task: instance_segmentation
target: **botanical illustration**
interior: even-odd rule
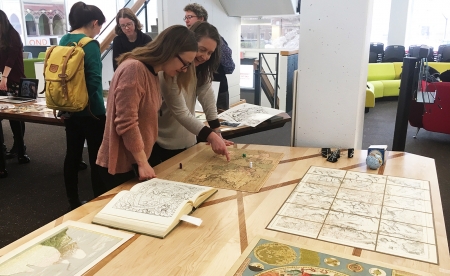
[[[80,275],[83,273],[130,238],[132,234],[124,233],[104,227],[69,221],[49,233],[45,233],[26,244],[0,258],[0,275]]]

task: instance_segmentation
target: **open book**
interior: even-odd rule
[[[93,223],[104,225],[116,228],[163,238],[178,224],[182,216],[190,213],[209,197],[218,190],[214,188],[196,185],[154,178],[150,180],[136,184],[128,191],[121,191],[94,217]]]

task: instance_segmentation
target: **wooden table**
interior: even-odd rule
[[[366,169],[365,163],[366,151],[355,151],[355,158],[348,158],[344,155],[335,163],[327,162],[316,148],[297,148],[260,145],[238,145],[239,148],[258,149],[284,153],[283,159],[258,194],[228,190],[220,190],[195,211],[192,215],[203,219],[203,223],[199,228],[182,222],[164,239],[160,239],[138,234],[86,273],[89,275],[224,275],[234,263],[253,238],[261,235],[291,242],[316,251],[332,252],[342,257],[356,258],[360,256],[361,261],[383,262],[388,266],[401,267],[433,273],[437,275],[450,275],[450,259],[435,165],[433,159],[402,152],[388,152],[386,164],[376,171]],[[304,174],[311,165],[402,177],[421,179],[430,181],[439,259],[439,265],[422,262],[365,250],[359,250],[351,247],[264,229]],[[95,214],[119,191],[130,189],[134,183],[126,183],[114,189],[69,213],[51,222],[0,250],[0,256],[67,220],[73,220],[90,223]],[[160,178],[177,169],[180,162],[189,162],[191,156],[207,146],[199,144],[156,167],[155,171]]]
[[[247,135],[267,130],[283,127],[285,123],[291,121],[291,117],[286,113],[281,113],[279,115],[267,120],[255,127],[250,127],[246,126],[233,128],[225,126],[222,127],[223,130],[222,135],[224,139],[230,139]],[[11,109],[0,110],[0,119],[17,120],[27,122],[51,125],[65,126],[61,120],[55,118],[52,111],[40,112],[29,112],[19,113],[15,112]],[[15,106],[29,106],[36,105],[36,102],[27,102],[29,103],[17,104]],[[46,99],[38,98],[37,101],[40,102],[44,101]]]

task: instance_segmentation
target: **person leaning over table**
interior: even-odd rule
[[[10,94],[18,96],[19,84],[21,78],[25,78],[23,58],[23,45],[18,32],[11,25],[7,16],[3,10],[0,10],[0,68],[2,75],[0,82],[0,95],[5,95]],[[10,152],[15,150],[18,155],[18,160],[20,164],[29,163],[30,159],[25,153],[25,149],[23,135],[25,128],[24,122],[12,120],[10,120],[10,126],[14,136],[14,144]],[[4,161],[6,150],[6,146],[3,144],[4,140],[2,130],[0,143],[1,157],[3,165],[0,165],[0,179],[8,176]],[[0,128],[2,123],[0,119]]]
[[[170,86],[163,81],[160,82],[163,101],[158,118],[158,137],[149,160],[150,166],[155,166],[181,152],[197,143],[197,135],[200,141],[208,141],[211,145],[212,149],[215,153],[225,155],[229,161],[229,155],[226,146],[234,143],[222,139],[220,132],[220,123],[218,119],[215,97],[211,86],[212,76],[213,72],[217,69],[220,59],[220,49],[216,46],[220,45],[220,36],[216,28],[207,22],[199,22],[194,23],[190,28],[195,34],[198,45],[198,51],[194,60],[195,70],[191,70],[195,75],[194,81],[189,83],[188,89],[179,91],[178,86],[174,85]],[[195,117],[195,108],[197,97],[203,108],[210,127],[206,126]],[[160,80],[164,80],[164,74],[159,75]]]
[[[220,54],[220,64],[218,68],[214,73],[213,80],[220,82],[219,91],[217,102],[217,109],[224,110],[229,109],[229,98],[228,83],[227,79],[226,74],[232,74],[235,68],[234,62],[232,58],[232,52],[224,38],[220,36],[221,40],[220,47],[221,56]],[[208,14],[204,7],[199,4],[195,3],[187,4],[184,9],[185,13],[185,17],[183,19],[187,27],[192,26],[195,22],[200,21],[207,21],[208,17]]]
[[[156,177],[155,172],[148,162],[154,144],[158,134],[158,113],[161,103],[160,81],[172,83],[172,79],[177,76],[177,87],[185,89],[192,80],[192,75],[185,73],[195,57],[198,46],[193,32],[180,25],[174,25],[164,30],[151,42],[128,53],[121,55],[118,59],[118,67],[113,76],[108,96],[107,107],[107,118],[105,132],[97,160],[102,177],[110,189],[138,176],[140,181]],[[166,78],[161,81],[158,77],[158,72],[163,72]]]
[[[88,146],[88,151],[91,174],[91,181],[94,196],[96,197],[106,192],[106,188],[99,174],[99,168],[95,164],[99,148],[102,141],[105,124],[105,109],[103,97],[102,78],[102,65],[99,44],[95,41],[91,41],[83,47],[84,53],[84,70],[87,88],[89,96],[89,104],[84,110],[79,112],[65,113],[60,117],[64,122],[66,134],[66,153],[64,163],[64,180],[66,192],[71,209],[75,209],[83,203],[80,199],[78,193],[78,172],[84,146],[85,139]],[[71,7],[69,15],[69,21],[71,28],[70,32],[61,38],[59,45],[68,45],[73,42],[78,43],[82,38],[87,37],[93,38],[100,33],[101,27],[105,21],[105,17],[100,9],[93,5],[87,5],[82,2],[77,2]]]
[[[142,33],[142,25],[136,16],[131,9],[127,8],[123,8],[116,14],[116,23],[115,32],[117,35],[113,41],[113,67],[114,71],[116,70],[118,65],[116,60],[121,54],[132,51],[134,48],[143,46],[152,41],[152,39],[149,35]]]

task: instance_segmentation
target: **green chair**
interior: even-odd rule
[[[44,58],[34,58],[32,59],[24,59],[24,72],[26,77],[35,79],[36,77],[34,62],[40,62],[44,61]]]
[[[47,52],[40,52],[38,56],[39,59],[45,59],[46,53]]]

